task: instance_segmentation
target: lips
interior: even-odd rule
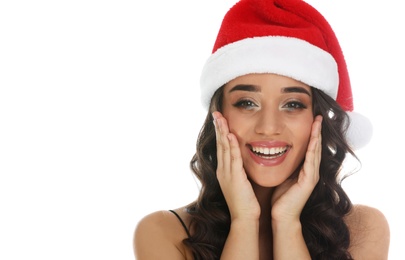
[[[282,163],[290,150],[291,146],[284,142],[274,141],[272,142],[255,142],[248,145],[250,155],[255,162],[261,165],[266,166],[275,166]]]

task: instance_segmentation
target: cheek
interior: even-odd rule
[[[228,122],[229,131],[236,136],[239,142],[241,141],[241,136],[245,136],[246,135],[247,127],[245,126],[249,125],[245,122],[247,121],[240,120],[236,120],[230,119]]]
[[[294,127],[295,128],[291,129],[295,134],[296,138],[306,146],[308,145],[311,133],[312,128],[313,118],[312,117],[305,120],[296,120],[294,123]]]
[[[252,128],[249,122],[248,118],[244,118],[240,116],[236,116],[235,114],[229,113],[223,114],[227,121],[230,134],[231,133],[235,135],[240,145],[244,142],[243,137],[249,136],[249,132]]]
[[[240,132],[241,127],[243,127],[243,125],[246,125],[246,120],[239,116],[235,113],[224,108],[223,115],[227,121],[228,127],[230,132],[236,134],[239,130]]]

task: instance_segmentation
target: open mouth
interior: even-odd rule
[[[264,147],[257,147],[249,146],[250,149],[255,155],[264,159],[274,159],[279,157],[283,155],[288,151],[289,147],[290,146],[278,147],[270,147],[272,148]]]

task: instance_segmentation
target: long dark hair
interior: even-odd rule
[[[350,154],[356,158],[344,137],[348,126],[348,116],[333,99],[320,90],[312,88],[313,98],[313,109],[314,115],[323,115],[322,130],[322,159],[320,165],[320,179],[301,214],[302,231],[312,259],[352,259],[348,251],[350,236],[348,228],[344,221],[344,216],[352,209],[352,204],[349,198],[341,186],[340,170],[347,154]],[[183,241],[192,251],[195,259],[219,259],[230,228],[230,216],[228,208],[216,177],[216,169],[217,165],[215,131],[211,114],[215,110],[222,112],[223,86],[215,92],[212,98],[210,108],[198,138],[196,152],[190,163],[190,167],[201,184],[200,194],[196,201],[188,205],[187,209],[191,219],[190,225],[192,232],[191,236]]]

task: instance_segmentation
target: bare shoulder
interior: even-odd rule
[[[363,205],[354,205],[353,209],[348,215],[345,220],[350,231],[351,239],[351,244],[349,250],[354,259],[381,260],[388,259],[388,255],[390,239],[390,231],[388,222],[384,214],[379,210],[375,208]]]
[[[183,239],[187,238],[187,234],[180,222],[172,212],[166,211],[156,211],[146,216],[139,221],[135,229],[133,242],[135,257],[138,260],[167,259],[180,259],[178,260],[192,259],[191,255],[182,243]],[[177,209],[176,211],[181,217],[185,217],[182,209]]]

